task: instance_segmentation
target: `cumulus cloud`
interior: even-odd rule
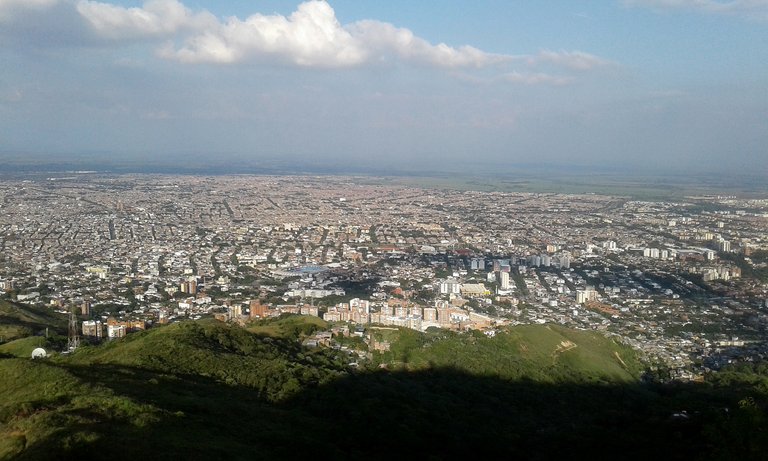
[[[212,14],[205,12],[194,14],[186,7],[176,0],[148,0],[142,8],[127,8],[97,1],[81,0],[76,5],[77,10],[88,22],[99,35],[109,38],[135,38],[159,36],[170,36],[180,30],[200,30],[218,25],[218,21]]]
[[[658,10],[689,10],[713,14],[721,14],[734,15],[746,18],[763,21],[768,21],[768,0],[734,0],[728,1],[706,0],[624,0],[624,4],[631,7],[646,7]]]
[[[380,58],[385,58],[391,54],[403,59],[435,65],[441,67],[481,67],[513,60],[511,56],[487,53],[470,46],[464,46],[457,48],[451,47],[443,43],[433,45],[421,38],[417,37],[408,29],[395,27],[391,24],[370,20],[355,22],[346,29],[374,55]]]
[[[36,33],[41,37],[67,36],[70,42],[95,43],[111,42],[128,44],[139,41],[155,44],[158,57],[184,63],[233,64],[252,61],[269,61],[304,67],[339,68],[397,63],[448,69],[502,68],[501,72],[517,71],[493,80],[500,82],[535,84],[561,84],[569,82],[572,78],[530,72],[530,68],[544,63],[570,71],[585,71],[609,64],[607,60],[579,51],[543,51],[535,55],[516,56],[490,53],[471,46],[453,46],[443,43],[434,44],[407,29],[376,20],[364,20],[342,25],[327,0],[308,0],[298,5],[295,11],[287,16],[254,14],[244,19],[236,17],[218,18],[206,10],[194,11],[177,0],[146,0],[141,7],[128,7],[97,0],[0,0],[0,21],[6,15],[20,24],[37,24],[40,28],[54,20],[54,25]],[[19,30],[26,34],[35,35],[34,28],[25,26]],[[59,35],[50,33],[61,28]]]
[[[442,43],[434,45],[414,35],[410,30],[396,27],[390,24],[372,20],[360,21],[344,26],[339,23],[331,6],[325,1],[313,0],[301,4],[296,11],[289,16],[256,14],[243,21],[232,17],[225,23],[187,39],[179,50],[169,46],[163,49],[162,56],[186,62],[207,62],[230,63],[239,61],[249,57],[263,55],[276,55],[302,66],[346,67],[379,60],[383,61],[393,57],[404,60],[442,67],[480,67],[508,60],[505,56],[489,54],[471,46],[452,47]]]
[[[257,56],[277,56],[300,66],[316,66],[339,67],[356,65],[366,61],[369,56],[364,43],[354,37],[340,25],[335,16],[334,10],[325,1],[311,1],[300,4],[296,11],[289,16],[255,14],[244,20],[229,18],[227,22],[201,32],[187,39],[181,48],[175,49],[171,46],[166,46],[161,53],[163,57],[175,59],[185,62],[196,63],[200,62],[231,63]]]

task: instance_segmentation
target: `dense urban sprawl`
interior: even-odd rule
[[[290,313],[319,316],[367,339],[371,348],[387,348],[363,333],[366,329],[396,326],[425,330],[431,327],[482,331],[491,336],[503,325],[550,323],[601,331],[645,351],[651,361],[665,365],[673,378],[691,379],[706,369],[765,356],[760,338],[768,322],[768,198],[687,197],[665,203],[591,194],[580,195],[462,191],[385,185],[386,180],[361,177],[101,175],[87,172],[44,178],[5,178],[0,186],[0,286],[8,298],[65,312],[77,309],[82,335],[93,340],[113,338],[156,324],[206,316],[237,322]],[[310,346],[331,345],[331,335],[324,331],[305,341]]]

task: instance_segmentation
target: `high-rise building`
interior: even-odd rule
[[[471,269],[474,270],[485,270],[485,260],[481,258],[473,258],[471,261]]]
[[[510,286],[509,279],[510,281],[510,277],[508,272],[501,272],[500,275],[500,288],[503,290],[508,290]]]
[[[268,307],[266,305],[262,305],[258,299],[250,300],[249,304],[250,318],[266,318],[267,314]]]
[[[82,333],[84,337],[86,337],[101,340],[104,336],[104,326],[101,321],[83,321],[82,326]]]
[[[86,317],[90,317],[91,309],[91,303],[88,301],[83,301],[80,306],[81,314],[82,316]]]
[[[587,302],[596,300],[597,296],[597,293],[593,287],[588,287],[585,289],[576,289],[576,303],[582,304]]]

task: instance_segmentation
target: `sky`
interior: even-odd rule
[[[768,176],[768,0],[527,0],[391,0],[227,1],[195,0],[103,1],[89,0],[0,0],[0,157],[65,159],[84,154],[108,160],[233,163],[275,160],[285,163],[428,171],[485,171],[513,175],[519,165],[588,172],[609,169],[644,172],[747,172]]]

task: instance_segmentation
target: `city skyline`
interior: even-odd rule
[[[583,168],[607,167],[634,170],[746,171],[765,175],[768,133],[768,1],[681,1],[647,0],[604,2],[460,2],[244,1],[213,2],[164,0],[111,2],[60,0],[0,0],[0,55],[6,64],[0,79],[0,157],[35,158],[64,161],[82,153],[108,162],[129,159],[175,162],[188,157],[200,161],[273,161],[372,168],[396,165],[421,171],[444,164],[478,166],[503,173],[509,165],[535,163]]]

